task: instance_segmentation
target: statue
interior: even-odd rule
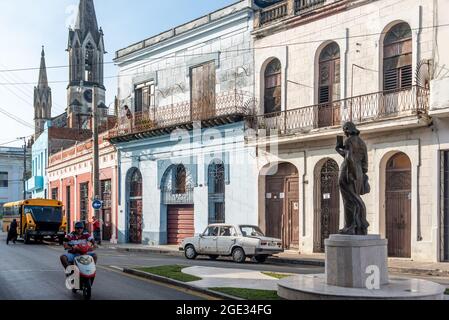
[[[352,122],[348,122],[343,125],[343,130],[347,138],[346,140],[341,136],[337,137],[337,144],[336,151],[345,159],[341,168],[339,183],[344,204],[345,224],[344,229],[340,230],[338,234],[351,235],[367,235],[369,224],[366,218],[366,205],[360,196],[370,193],[369,179],[367,175],[368,169],[368,157],[366,143],[359,137],[360,132]]]

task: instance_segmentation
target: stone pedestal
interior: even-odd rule
[[[328,285],[333,286],[351,288],[367,288],[367,279],[375,274],[379,276],[381,286],[389,284],[388,267],[388,241],[385,239],[381,239],[380,235],[357,236],[347,235],[332,235],[329,239],[325,241],[326,251],[326,276]]]

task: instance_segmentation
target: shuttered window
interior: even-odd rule
[[[386,35],[384,42],[384,75],[383,79],[384,83],[384,90],[388,91],[401,89],[405,89],[412,86],[413,82],[412,59],[412,35],[410,27],[407,23],[399,23],[390,30]]]
[[[151,109],[150,108],[155,106],[155,87],[154,82],[148,82],[139,85],[135,87],[135,111],[136,113],[143,112],[147,112]]]
[[[265,73],[264,81],[265,85],[265,91],[264,104],[265,114],[275,113],[281,111],[282,99],[282,92],[281,88],[282,82],[282,67],[280,61],[277,59],[275,59],[270,62],[266,68]]]
[[[204,120],[215,117],[216,84],[216,68],[214,62],[211,62],[192,68],[190,72],[191,86],[191,102],[192,106],[191,111],[191,116],[193,121]]]
[[[88,217],[89,207],[89,190],[88,183],[83,183],[81,184],[80,185],[80,220],[83,221],[87,221]]]
[[[340,50],[338,45],[334,42],[326,46],[323,50],[320,55],[319,64],[319,104],[327,103],[340,100]]]

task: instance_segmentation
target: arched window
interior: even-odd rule
[[[173,177],[174,186],[173,193],[176,194],[185,194],[187,191],[187,186],[186,188],[187,180],[187,174],[186,169],[184,165],[178,165],[173,172],[174,176]]]
[[[132,175],[130,179],[130,198],[137,198],[142,197],[142,178],[141,174],[139,170],[135,170]]]
[[[383,72],[384,89],[385,91],[401,89],[409,87],[412,85],[412,34],[410,26],[407,23],[403,22],[392,27],[385,37],[383,45],[384,54],[383,63],[384,74]]]
[[[209,197],[209,224],[218,223],[225,223],[225,167],[222,161],[213,161],[208,168],[208,175]]]
[[[265,114],[267,114],[281,111],[282,97],[282,89],[281,87],[282,83],[281,79],[282,73],[282,67],[280,61],[277,59],[273,59],[267,66],[265,70],[264,79],[265,90],[264,97],[264,108]]]
[[[94,49],[91,43],[90,42],[86,45],[85,52],[85,81],[94,81],[93,75],[94,67]]]
[[[319,60],[319,104],[327,103],[340,100],[340,49],[337,43],[332,42],[323,49],[320,55]]]

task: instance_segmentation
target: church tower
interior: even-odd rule
[[[35,140],[39,137],[44,130],[46,121],[51,120],[52,98],[51,88],[48,85],[48,81],[46,67],[45,54],[44,47],[42,47],[40,67],[38,85],[34,89],[34,99],[35,121]]]
[[[100,110],[107,113],[105,105],[104,68],[104,56],[105,52],[103,36],[103,31],[98,25],[93,0],[80,0],[77,20],[74,29],[69,30],[68,46],[67,50],[69,54],[69,75],[70,81],[67,89],[68,103],[67,115],[68,119],[68,127],[80,129],[91,129],[92,100],[94,87],[96,87],[97,97],[97,101],[100,106]]]

